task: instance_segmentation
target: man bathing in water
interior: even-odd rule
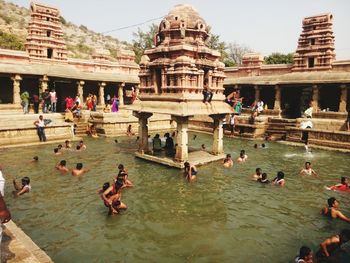
[[[277,176],[273,179],[272,184],[278,186],[282,186],[282,188],[285,184],[284,173],[281,171],[280,170],[277,174]]]
[[[120,201],[121,197],[121,193],[120,190],[122,186],[122,183],[117,180],[115,180],[115,181],[111,186],[108,182],[104,184],[102,189],[103,193],[101,194],[101,198],[103,199],[105,206],[109,208],[109,214],[117,214],[119,213],[119,209],[127,209],[127,205],[123,203]]]
[[[231,154],[227,154],[225,159],[223,161],[223,166],[227,168],[232,167],[233,165],[233,161],[231,157]]]
[[[30,192],[31,188],[30,184],[30,180],[29,177],[23,177],[21,180],[22,186],[18,185],[15,179],[13,179],[13,184],[16,191],[13,191],[13,193],[15,196],[19,196],[24,194]]]
[[[304,168],[300,171],[300,175],[305,176],[309,176],[314,175],[312,176],[317,176],[317,174],[311,167],[311,163],[309,162],[305,162],[305,168]]]
[[[270,182],[267,178],[267,174],[266,173],[262,173],[261,178],[257,179],[257,182],[264,184],[269,184]]]
[[[190,182],[196,179],[197,171],[196,167],[192,165],[191,166],[189,162],[185,162],[184,165],[185,165],[184,170],[184,175],[186,179]]]
[[[55,167],[56,169],[62,173],[66,173],[70,171],[69,170],[66,166],[66,160],[61,160],[60,163],[58,163]]]
[[[83,164],[81,163],[77,163],[76,168],[72,169],[72,172],[71,172],[73,176],[80,176],[90,171],[90,169],[84,168],[83,169]]]
[[[341,219],[345,221],[350,223],[350,218],[349,218],[344,215],[338,210],[337,210],[339,206],[339,202],[333,197],[332,197],[327,200],[328,206],[329,207],[326,207],[321,210],[321,214],[329,217],[332,219],[340,218]]]
[[[260,168],[256,168],[256,172],[252,177],[252,179],[256,181],[257,180],[262,178],[262,169]]]
[[[239,158],[237,160],[238,163],[242,163],[246,161],[248,158],[249,157],[245,154],[245,150],[241,150]]]

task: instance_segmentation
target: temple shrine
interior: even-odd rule
[[[195,165],[217,160],[223,158],[223,133],[222,122],[226,114],[231,113],[231,108],[224,102],[225,98],[223,84],[225,76],[223,72],[224,64],[219,61],[220,53],[209,48],[206,43],[208,36],[208,26],[195,9],[189,5],[176,5],[161,22],[155,40],[155,48],[146,50],[140,64],[140,87],[139,102],[132,106],[134,114],[139,120],[139,130],[140,140],[139,149],[136,155],[141,158],[180,168],[182,168],[185,160]],[[152,155],[148,145],[148,118],[155,113],[171,115],[172,121],[176,122],[176,152],[174,158],[165,158]],[[211,152],[203,151],[191,151],[188,146],[188,132],[189,120],[196,115],[209,116],[213,121],[213,144]],[[203,91],[206,84],[213,94],[211,102],[203,102]]]

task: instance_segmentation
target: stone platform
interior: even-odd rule
[[[218,161],[224,159],[226,155],[222,154],[214,155],[206,151],[200,150],[193,150],[188,153],[188,162],[193,165],[198,166],[215,161]],[[145,160],[150,161],[164,165],[181,169],[184,168],[184,162],[175,162],[173,158],[163,156],[159,155],[159,156],[148,154],[142,154],[136,151],[135,156],[137,157]]]

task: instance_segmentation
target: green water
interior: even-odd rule
[[[236,164],[230,169],[224,169],[219,162],[199,167],[198,180],[194,183],[187,183],[179,170],[166,167],[134,158],[133,154],[137,146],[133,138],[120,138],[117,145],[113,139],[92,139],[86,138],[88,149],[84,152],[67,152],[62,156],[53,156],[53,145],[45,145],[28,148],[4,150],[0,151],[0,163],[4,165],[4,175],[6,179],[6,199],[14,221],[56,262],[292,262],[301,245],[308,245],[315,251],[321,241],[345,227],[349,227],[348,223],[338,220],[331,221],[319,214],[320,208],[326,204],[326,199],[333,195],[340,200],[340,210],[350,217],[350,202],[348,193],[336,193],[324,190],[324,186],[338,183],[340,176],[348,176],[349,154],[316,150],[311,154],[304,153],[303,149],[269,142],[266,149],[253,149],[254,141],[225,139],[224,149],[236,159],[240,149],[245,149],[249,157],[248,161],[241,165]],[[130,207],[120,215],[107,216],[107,209],[96,192],[104,182],[110,181],[117,172],[118,163],[123,163],[129,171],[129,177],[136,187],[123,190],[122,200]],[[286,173],[286,184],[284,188],[260,185],[249,179],[257,167],[261,167],[271,180],[280,169]],[[69,167],[73,167],[78,161],[92,170],[79,179],[69,175],[62,175],[53,168],[60,159],[66,159]],[[32,182],[32,192],[16,199],[11,196],[13,177],[20,178],[28,175]],[[305,161],[311,161],[315,170],[319,173],[319,178],[300,178],[299,172]],[[190,145],[199,147],[203,143],[211,146],[211,136],[198,134],[197,140],[190,139]],[[39,163],[29,163],[33,155],[39,155]]]

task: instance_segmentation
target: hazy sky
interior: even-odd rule
[[[82,24],[97,32],[103,32],[140,23],[166,15],[177,4],[186,3],[195,7],[202,17],[211,27],[213,33],[220,35],[221,40],[227,42],[235,42],[246,45],[255,51],[267,55],[273,52],[289,53],[296,50],[298,37],[302,30],[301,26],[303,17],[332,12],[334,19],[333,31],[334,30],[337,59],[350,59],[350,0],[220,0],[190,0],[184,1],[166,0],[60,0],[40,0],[41,3],[45,3],[59,8],[64,18],[78,25]],[[133,37],[131,32],[136,32],[139,26],[142,30],[147,30],[152,21],[142,25],[109,33],[120,40],[131,41]],[[31,0],[10,0],[17,4],[28,8]],[[161,19],[152,22],[160,24]]]

